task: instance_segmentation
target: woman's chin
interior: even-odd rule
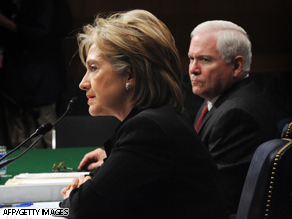
[[[89,110],[88,110],[90,115],[93,116],[98,116],[101,115],[97,112],[99,111],[94,110],[90,107],[89,106]]]
[[[89,114],[92,116],[103,116],[110,115],[102,110],[96,109],[92,109],[90,106],[89,110]]]

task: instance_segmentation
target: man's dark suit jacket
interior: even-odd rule
[[[207,114],[198,130],[199,135],[211,153],[216,162],[223,180],[225,192],[229,209],[231,213],[236,213],[240,198],[241,193],[248,168],[255,149],[262,143],[271,139],[279,137],[276,124],[275,117],[268,102],[265,101],[263,96],[260,91],[256,86],[254,81],[248,77],[236,83],[218,98],[211,110]],[[208,101],[205,101],[198,112],[194,125],[201,114],[203,108]]]
[[[70,197],[61,203],[61,207],[69,208],[71,218],[184,218],[216,219],[227,218],[219,178],[219,174],[216,164],[208,151],[194,130],[190,121],[184,115],[177,113],[171,104],[154,109],[146,109],[140,112],[136,109],[132,110],[128,117],[118,126],[113,135],[104,145],[108,156],[103,165],[91,173],[92,179],[87,181],[77,189],[72,190]]]

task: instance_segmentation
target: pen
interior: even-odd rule
[[[0,175],[0,180],[1,178],[2,177],[12,177],[12,175]]]
[[[0,204],[0,208],[11,207],[27,207],[33,205],[33,203],[29,202],[24,202],[26,203],[14,204]]]

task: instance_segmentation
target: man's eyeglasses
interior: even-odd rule
[[[55,163],[53,164],[52,168],[52,172],[78,172],[81,170],[75,169],[68,167],[65,166],[65,162],[60,162],[59,164]]]

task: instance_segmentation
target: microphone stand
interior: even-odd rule
[[[9,165],[13,162],[21,157],[25,154],[37,143],[43,138],[45,134],[42,135],[35,141],[23,152],[19,155],[15,157],[4,161],[0,163],[0,168],[2,168]]]
[[[40,134],[44,135],[45,134],[51,130],[53,126],[52,125],[51,123],[46,123],[45,125],[41,125],[32,135],[23,142],[8,153],[2,157],[1,156],[0,162],[19,148],[31,139],[35,137]]]
[[[38,142],[44,137],[44,135],[52,129],[73,107],[73,105],[77,102],[78,98],[76,97],[75,97],[71,99],[65,112],[53,125],[50,123],[46,123],[45,125],[41,125],[32,135],[19,145],[7,154],[0,158],[0,168],[2,168],[9,165],[13,162],[21,157],[25,154]],[[13,158],[6,160],[2,162],[1,161],[11,154],[31,139],[35,137],[40,134],[42,135],[35,141],[23,152],[19,155]]]
[[[73,97],[70,101],[65,112],[64,113],[52,126],[52,128],[62,119],[63,119],[64,116],[72,109],[74,105],[78,100],[78,99],[77,97]]]

